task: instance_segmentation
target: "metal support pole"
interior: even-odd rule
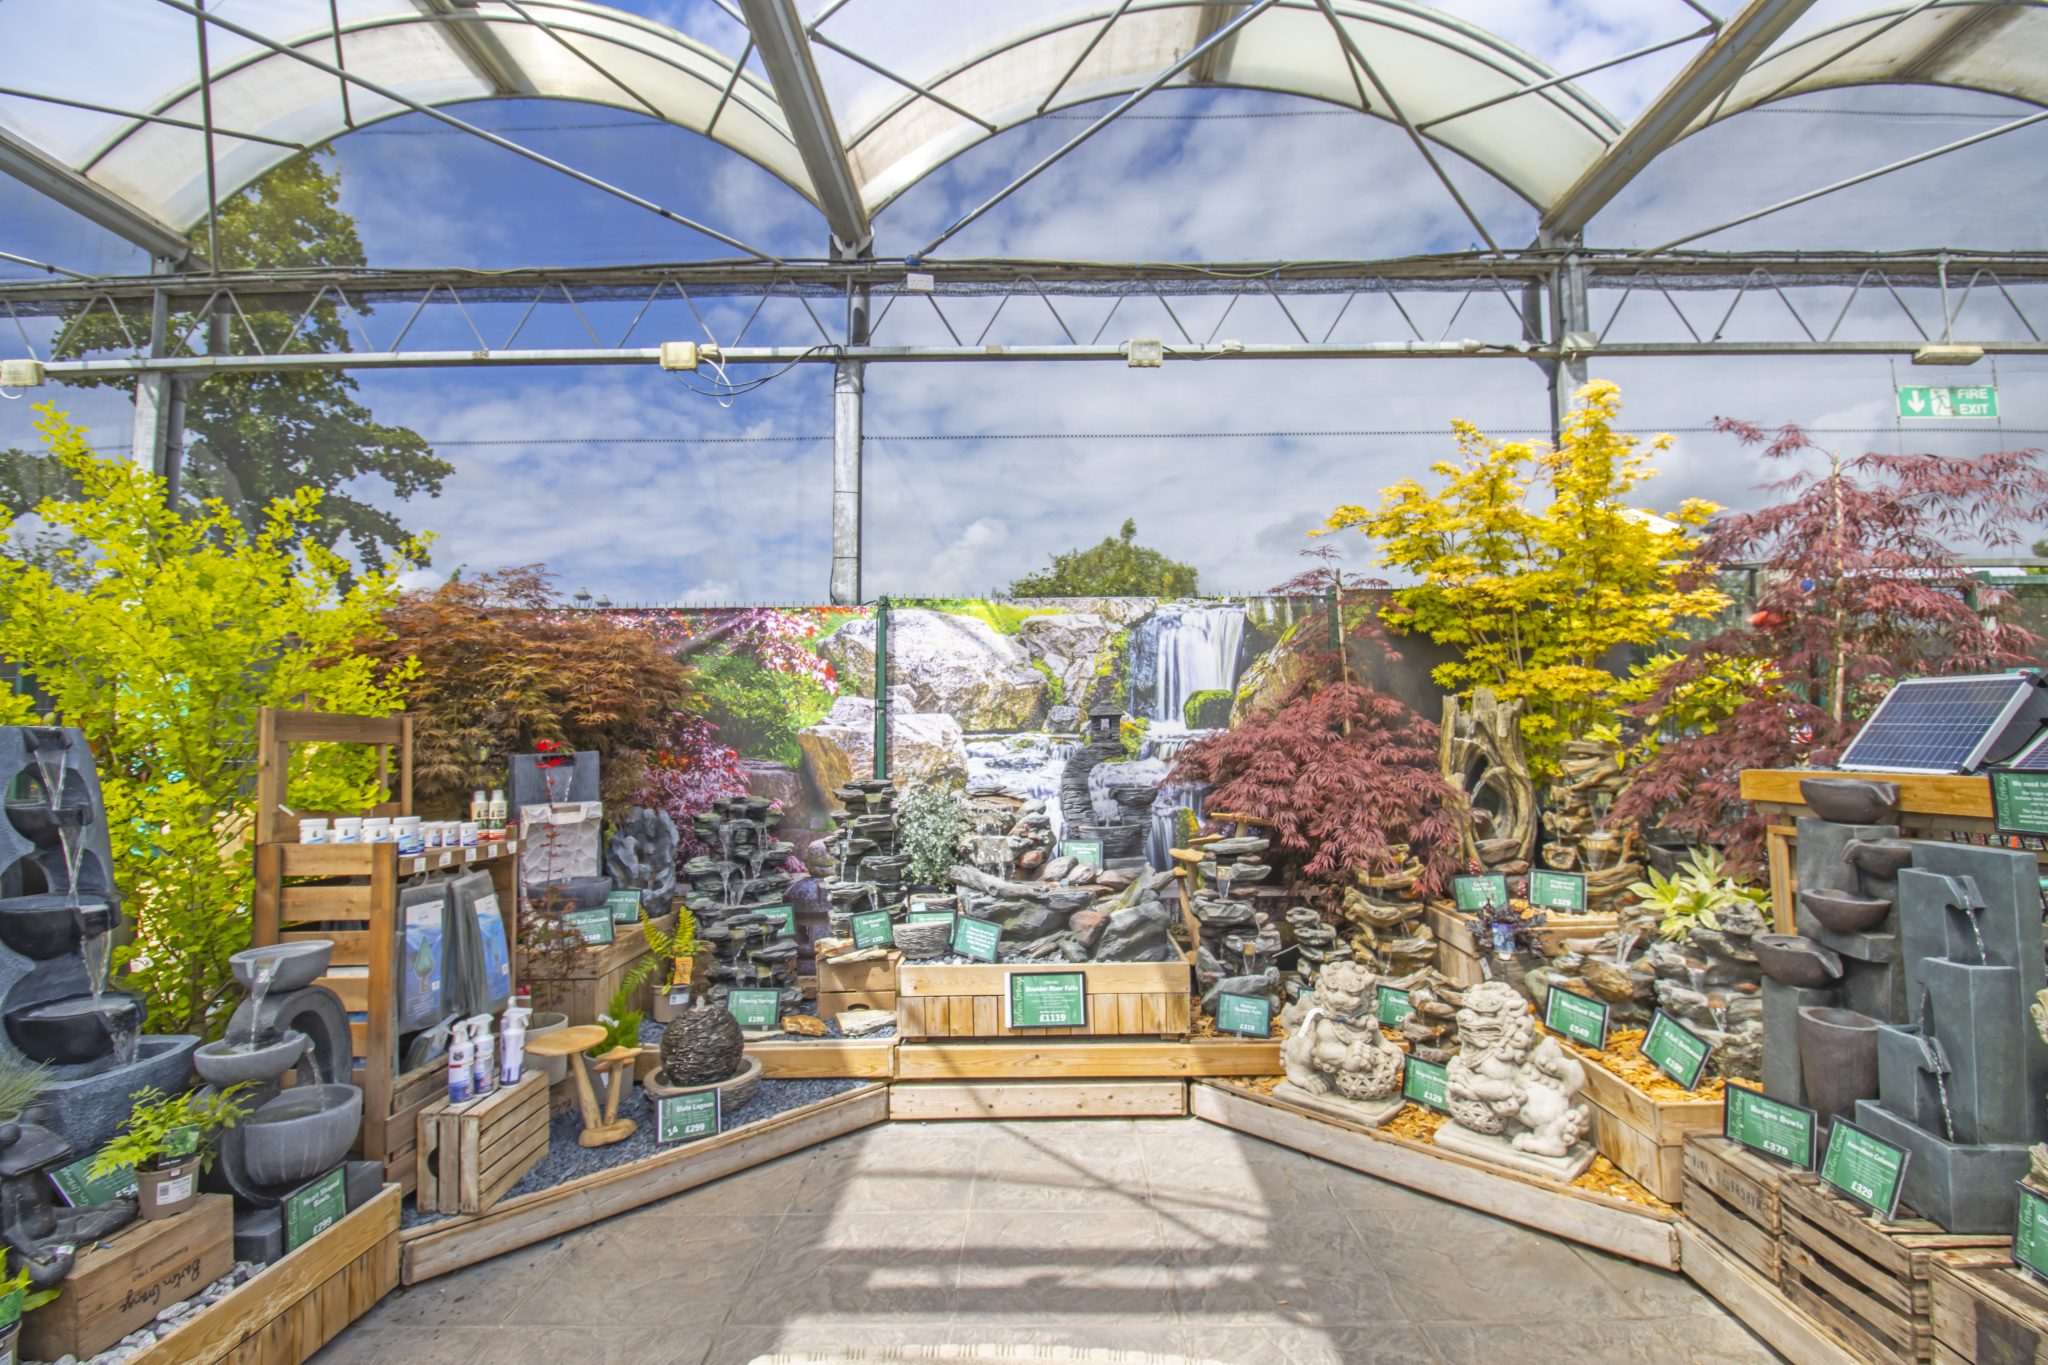
[[[865,361],[845,359],[834,362],[832,547],[833,551],[829,599],[836,605],[856,605],[861,599],[863,409],[865,377]],[[864,288],[849,294],[849,343],[864,344],[868,334],[869,293]]]
[[[173,375],[160,371],[139,373],[135,381],[133,430],[131,440],[131,458],[133,462],[156,473],[162,473],[166,468]],[[152,297],[147,355],[156,358],[164,356],[167,332],[168,302],[165,292],[159,288]],[[160,258],[153,262],[153,273],[165,273],[172,267]]]
[[[888,653],[887,640],[890,603],[885,596],[876,603],[875,670],[875,686],[874,778],[888,779]]]
[[[1550,381],[1552,439],[1554,444],[1561,442],[1565,420],[1572,409],[1573,395],[1589,381],[1589,368],[1585,351],[1569,344],[1572,333],[1589,334],[1590,322],[1585,269],[1582,259],[1574,254],[1568,256],[1556,279],[1556,306],[1554,314],[1552,343],[1558,350],[1557,359],[1551,368]]]

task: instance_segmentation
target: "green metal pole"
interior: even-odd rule
[[[1328,589],[1327,593],[1330,624],[1330,648],[1334,651],[1342,651],[1342,633],[1341,616],[1338,589],[1334,582]]]
[[[875,693],[874,776],[878,779],[888,779],[888,724],[887,715],[888,659],[887,635],[890,606],[886,596],[877,600],[876,611],[875,661]]]

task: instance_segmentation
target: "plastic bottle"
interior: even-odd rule
[[[450,1105],[466,1103],[472,1098],[474,1081],[473,1070],[474,1050],[470,1043],[468,1021],[457,1021],[454,1026],[448,1052],[448,1079],[449,1099]]]
[[[523,1074],[523,1058],[526,1033],[526,1023],[532,1012],[529,1007],[513,1004],[502,1013],[500,1027],[500,1077],[502,1085],[511,1086],[520,1081]]]
[[[475,1097],[481,1098],[495,1092],[498,1087],[496,1049],[491,1026],[493,1021],[488,1012],[473,1017],[468,1021],[472,1043],[472,1089]]]
[[[487,827],[489,802],[484,789],[476,789],[473,793],[470,809],[470,820],[481,828]]]
[[[502,789],[494,789],[488,803],[488,827],[496,837],[503,837],[508,821],[508,804]]]

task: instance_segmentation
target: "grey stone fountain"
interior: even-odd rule
[[[271,1261],[284,1252],[282,1204],[292,1193],[335,1169],[355,1144],[363,1121],[363,1091],[349,1082],[352,1053],[347,1014],[337,994],[313,983],[326,972],[333,945],[327,940],[307,940],[249,949],[228,959],[236,980],[250,995],[234,1012],[223,1039],[197,1048],[191,1061],[203,1080],[220,1088],[247,1082],[244,1120],[220,1135],[216,1163],[206,1178],[207,1187],[236,1196],[236,1258]],[[383,1174],[376,1162],[350,1162],[346,1178],[349,1208],[374,1194]],[[297,1083],[285,1088],[282,1077],[291,1070]]]
[[[144,1036],[144,1004],[138,998],[109,989],[109,965],[119,913],[99,784],[88,744],[80,730],[60,727],[0,727],[0,793],[5,793],[4,818],[0,818],[0,1024],[0,1051],[50,1066],[51,1081],[34,1113],[38,1122],[83,1156],[96,1152],[128,1116],[132,1094],[151,1085],[169,1094],[184,1089],[196,1036]]]
[[[1902,1190],[1902,1202],[1953,1233],[1991,1233],[2011,1230],[2017,1182],[2028,1174],[2030,1144],[2048,1138],[2048,1115],[2039,1099],[2048,1082],[2048,1045],[2029,1023],[2028,1008],[2044,985],[2041,892],[2033,853],[1915,841],[1911,866],[1898,873],[1898,908],[1903,944],[1899,971],[1908,1011],[1903,1019],[1877,1028],[1877,1097],[1856,1103],[1855,1123],[1911,1153]]]

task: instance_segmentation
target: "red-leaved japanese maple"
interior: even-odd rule
[[[1762,872],[1766,821],[1739,798],[1742,769],[1829,764],[1892,684],[1903,677],[1996,671],[2029,663],[2038,639],[2013,622],[2011,595],[1971,577],[1954,547],[1969,544],[1993,551],[2023,543],[2023,533],[2048,517],[2048,479],[2034,450],[1996,452],[1975,458],[1870,453],[1847,460],[1822,449],[1795,425],[1768,432],[1749,423],[1717,418],[1716,426],[1778,462],[1825,454],[1826,464],[1763,487],[1781,500],[1759,510],[1720,517],[1709,527],[1698,557],[1709,564],[1758,567],[1755,608],[1747,620],[1696,643],[1642,710],[1653,715],[1675,690],[1728,660],[1762,660],[1775,670],[1776,680],[1712,729],[1666,742],[1644,764],[1615,806],[1615,816],[1661,826],[1687,840],[1722,846],[1738,875]]]

